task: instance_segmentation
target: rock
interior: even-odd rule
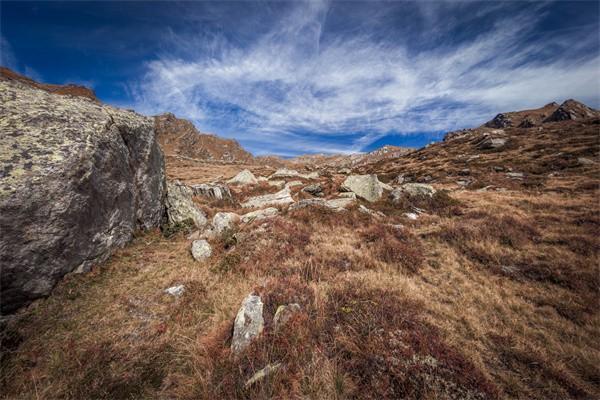
[[[321,199],[305,199],[301,200],[294,204],[289,207],[289,210],[295,210],[307,207],[317,206],[318,207],[323,207],[331,209],[335,211],[345,211],[346,207],[355,202],[355,199],[349,198],[340,198],[327,200]]]
[[[244,387],[247,388],[264,379],[275,372],[281,367],[282,363],[276,363],[274,364],[270,364],[260,370],[256,373],[245,383]]]
[[[296,177],[300,177],[301,175],[298,171],[285,168],[281,168],[274,172],[268,179],[285,178]]]
[[[301,309],[300,305],[296,303],[292,303],[287,305],[282,305],[278,307],[274,316],[273,321],[273,325],[275,330],[277,330],[287,323],[295,313],[299,312]]]
[[[201,238],[201,236],[202,232],[199,230],[195,230],[195,231],[189,234],[186,238],[188,240],[196,240]]]
[[[247,169],[245,169],[239,173],[234,177],[227,181],[228,183],[241,185],[256,184],[259,182],[252,172]]]
[[[512,179],[522,179],[524,178],[524,174],[520,172],[508,172],[506,173],[507,177],[508,177]]]
[[[394,180],[394,184],[400,185],[404,183],[405,179],[404,175],[403,174],[399,174]]]
[[[527,117],[522,120],[522,122],[517,126],[520,128],[531,128],[535,126],[536,124],[534,120],[529,117]]]
[[[378,218],[385,217],[385,214],[379,211],[372,210],[368,208],[363,205],[359,205],[358,210],[360,212],[366,214],[371,215]]]
[[[222,184],[197,184],[191,186],[192,191],[195,196],[200,196],[217,199],[217,200],[228,199],[232,199],[231,191],[226,185]]]
[[[205,239],[199,239],[201,240],[196,240],[192,242],[191,251],[193,258],[197,261],[203,261],[211,256],[212,250],[210,245]]]
[[[282,180],[277,180],[273,181],[268,181],[268,185],[270,186],[274,186],[280,188],[286,187],[285,186],[286,182]]]
[[[212,222],[212,226],[215,234],[218,235],[222,233],[226,230],[232,228],[234,224],[240,220],[240,216],[234,213],[228,212],[217,212],[213,217]]]
[[[240,205],[245,208],[254,207],[262,207],[267,205],[280,204],[287,204],[295,202],[291,196],[290,189],[286,187],[278,192],[273,194],[268,194],[249,198],[246,202],[245,202]]]
[[[319,184],[312,184],[303,188],[302,191],[310,194],[314,196],[322,196],[323,194],[323,190],[321,185]]]
[[[302,175],[300,176],[306,179],[311,180],[318,179],[320,175],[318,171],[315,171],[305,175]]]
[[[501,113],[501,114],[496,115],[496,117],[492,120],[486,123],[485,126],[492,128],[504,128],[509,127],[513,125],[511,118],[507,115]]]
[[[577,160],[580,165],[593,165],[595,164],[594,160],[587,158],[583,157],[579,157]]]
[[[409,197],[422,196],[427,196],[431,197],[437,192],[431,185],[418,183],[406,183],[395,189],[390,193],[390,197],[392,198],[392,202],[398,202],[404,195],[408,195]]]
[[[337,173],[347,175],[351,174],[351,170],[348,168],[343,168],[337,171],[339,172]]]
[[[299,186],[303,184],[303,182],[302,181],[294,180],[295,181],[291,181],[285,184],[286,187],[290,188],[295,186]]]
[[[578,120],[588,118],[594,118],[600,116],[600,112],[589,107],[584,104],[579,102],[572,99],[564,101],[557,110],[544,120],[544,122],[551,122],[569,120]]]
[[[172,225],[189,220],[193,221],[196,227],[201,228],[205,226],[207,222],[207,219],[203,211],[198,208],[192,199],[193,193],[192,189],[178,181],[167,181],[167,194],[165,202],[168,220],[168,222]]]
[[[260,220],[277,216],[279,212],[277,208],[270,207],[264,209],[251,212],[242,215],[241,220],[244,223],[248,223],[256,220]]]
[[[458,170],[458,175],[461,176],[466,176],[470,175],[470,169],[463,169],[459,171]]]
[[[0,309],[2,314],[8,314],[38,298],[48,295],[57,282],[66,274],[73,271],[86,271],[104,261],[116,250],[130,241],[135,231],[159,226],[164,215],[165,177],[163,156],[155,135],[153,119],[128,111],[99,104],[86,98],[49,93],[15,80],[0,82],[0,264],[2,269]]]
[[[343,191],[350,191],[356,193],[356,195],[370,202],[376,201],[381,198],[385,186],[378,180],[377,175],[371,174],[373,175],[351,175],[346,178],[341,187]]]
[[[408,219],[413,220],[417,220],[418,216],[418,214],[414,213],[406,213],[404,214]]]
[[[473,155],[468,157],[466,160],[467,163],[478,159],[481,157],[478,153],[477,155]]]
[[[262,333],[264,325],[263,312],[263,304],[260,296],[256,295],[250,294],[244,300],[238,312],[234,322],[233,335],[232,340],[231,349],[234,354],[238,354],[244,350],[251,342],[251,341]]]
[[[185,290],[184,285],[179,285],[171,287],[170,287],[164,290],[164,292],[170,295],[177,297],[181,296],[183,294]]]
[[[505,146],[507,141],[505,138],[492,138],[488,136],[487,136],[483,138],[483,139],[476,143],[476,147],[481,150],[495,149],[499,149]]]
[[[342,193],[338,193],[338,197],[343,198],[348,198],[355,199],[357,198],[356,193],[352,192],[340,192]]]
[[[502,166],[494,166],[493,169],[495,172],[501,172],[505,171],[505,168]]]

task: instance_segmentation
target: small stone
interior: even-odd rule
[[[193,257],[197,261],[202,261],[211,256],[212,250],[210,245],[205,239],[199,239],[201,240],[196,240],[192,242],[191,252]]]
[[[294,314],[300,311],[301,309],[300,305],[296,303],[291,303],[291,304],[279,306],[274,316],[273,323],[274,329],[277,330],[288,322]]]
[[[406,213],[404,214],[408,219],[413,220],[417,220],[418,216],[418,214],[414,213]]]
[[[184,285],[179,285],[171,287],[170,287],[164,290],[164,292],[168,294],[173,296],[178,297],[182,295],[185,289]]]
[[[305,187],[301,190],[312,195],[317,196],[321,196],[323,193],[323,189],[321,185],[319,184],[313,184]]]
[[[245,388],[247,388],[260,381],[261,381],[278,370],[281,366],[281,363],[277,363],[273,364],[270,364],[265,367],[254,374],[245,384]]]

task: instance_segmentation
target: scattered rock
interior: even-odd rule
[[[512,179],[522,179],[524,178],[524,174],[520,172],[508,172],[506,173],[507,177],[508,177]]]
[[[483,139],[476,143],[476,147],[481,150],[495,149],[499,149],[505,146],[508,139],[504,138],[494,138],[487,136],[486,135]]]
[[[228,183],[241,185],[256,184],[259,182],[252,172],[247,169],[245,169],[239,173],[234,177],[227,181]]]
[[[170,287],[164,290],[164,292],[170,295],[177,297],[181,296],[184,293],[185,289],[184,285],[179,285],[171,287]]]
[[[274,181],[268,181],[268,183],[271,187],[272,186],[280,188],[283,188],[285,185],[286,184],[285,181],[281,180],[276,180]]]
[[[408,219],[413,220],[417,220],[418,218],[418,214],[414,213],[406,213],[404,214]]]
[[[273,321],[273,325],[275,330],[277,330],[288,322],[294,314],[300,311],[301,309],[300,305],[296,303],[292,303],[287,305],[282,305],[277,308]]]
[[[378,218],[385,217],[385,214],[379,211],[372,210],[368,208],[363,205],[359,205],[358,210],[360,212],[366,214],[371,215]]]
[[[207,222],[204,212],[198,208],[192,199],[193,193],[192,189],[178,181],[167,181],[167,194],[165,203],[167,212],[168,222],[172,225],[190,220],[193,221],[196,227],[201,228],[205,226]]]
[[[231,199],[232,197],[229,187],[223,184],[197,184],[191,186],[192,191],[195,196],[200,196],[217,199],[219,200],[224,199]]]
[[[400,185],[404,183],[405,179],[404,174],[399,174],[394,180],[394,184]]]
[[[390,194],[393,202],[398,202],[406,193],[409,197],[420,196],[427,196],[431,197],[437,192],[431,185],[419,183],[407,183],[402,185],[398,188],[393,190]]]
[[[274,172],[268,179],[285,178],[296,177],[300,177],[301,175],[298,171],[285,168],[281,168]]]
[[[505,168],[501,166],[494,166],[493,169],[495,172],[501,172],[505,171]]]
[[[291,196],[290,189],[286,187],[278,192],[273,194],[268,194],[249,198],[246,202],[245,202],[240,205],[245,208],[254,207],[262,207],[267,205],[280,204],[287,204],[295,202]]]
[[[323,196],[323,189],[321,185],[319,184],[313,184],[305,187],[301,190],[303,191],[310,194],[314,196]]]
[[[323,207],[331,209],[337,211],[345,211],[346,207],[355,202],[355,199],[349,198],[340,198],[327,200],[321,199],[304,199],[290,206],[288,210],[294,210],[312,206]]]
[[[282,363],[276,363],[274,364],[270,364],[265,367],[257,372],[246,382],[244,387],[247,388],[264,379],[275,372],[281,367]]]
[[[349,191],[353,192],[358,196],[370,202],[376,201],[381,198],[385,186],[388,185],[383,184],[378,180],[377,175],[372,174],[370,175],[349,175],[344,181],[341,187],[342,191]]]
[[[212,227],[215,234],[218,235],[222,233],[226,230],[232,228],[235,223],[239,221],[240,216],[234,213],[228,212],[219,212],[214,215],[212,222]]]
[[[299,186],[303,184],[303,182],[302,181],[294,180],[296,181],[291,181],[285,184],[286,187],[290,188],[295,186]]]
[[[277,208],[270,207],[260,210],[250,212],[241,216],[241,221],[244,223],[248,223],[256,220],[260,220],[277,216],[279,212]]]
[[[579,157],[577,160],[579,164],[584,165],[593,165],[595,164],[594,160],[587,158],[583,157]]]
[[[192,242],[191,251],[193,258],[197,261],[202,261],[206,259],[211,256],[212,250],[210,245],[204,238],[199,240],[195,240]]]
[[[262,333],[264,325],[263,312],[263,304],[260,296],[256,295],[250,294],[244,300],[238,312],[234,322],[233,335],[232,340],[231,349],[234,354],[238,354],[244,350],[251,342],[251,341]]]
[[[490,121],[485,124],[485,126],[492,128],[504,128],[509,127],[513,125],[511,118],[507,115],[501,113],[496,115],[496,117]]]
[[[356,193],[352,192],[340,192],[342,193],[338,193],[338,197],[343,198],[348,198],[355,199],[357,198]]]
[[[569,120],[576,120],[588,118],[592,118],[600,116],[600,112],[593,109],[579,102],[571,99],[564,101],[557,110],[544,120],[544,122],[551,122]]]

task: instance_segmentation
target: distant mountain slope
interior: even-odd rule
[[[241,147],[238,142],[232,139],[226,139],[213,135],[200,133],[191,122],[183,119],[179,119],[170,113],[155,116],[155,127],[160,144],[166,156],[180,156],[187,157],[199,160],[229,162],[252,163],[254,159],[252,155]]]
[[[0,81],[18,81],[27,85],[52,93],[64,95],[69,95],[88,98],[95,101],[98,101],[93,90],[83,86],[72,84],[61,85],[51,84],[39,83],[29,78],[19,74],[5,67],[0,67]]]

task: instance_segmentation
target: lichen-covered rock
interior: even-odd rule
[[[235,318],[231,348],[233,353],[236,354],[244,350],[251,342],[255,338],[262,333],[264,327],[263,310],[263,304],[260,296],[256,295],[250,294],[244,300]]]
[[[212,222],[212,229],[216,235],[223,233],[225,230],[233,228],[234,224],[240,220],[240,216],[234,213],[228,212],[219,212],[214,215]]]
[[[240,205],[245,208],[254,207],[262,207],[267,205],[286,204],[295,202],[291,196],[290,188],[286,187],[285,188],[275,193],[251,197]]]
[[[192,191],[195,196],[201,196],[215,199],[219,200],[226,199],[232,199],[232,195],[230,190],[228,186],[223,184],[213,183],[208,184],[196,184],[191,186]]]
[[[354,192],[358,196],[370,202],[376,201],[381,198],[384,189],[388,189],[389,187],[378,180],[377,175],[349,175],[344,181],[341,187],[342,190]]]
[[[167,181],[167,194],[165,203],[166,207],[167,216],[169,224],[174,225],[189,220],[193,221],[196,227],[201,228],[205,226],[207,222],[207,218],[203,211],[198,208],[192,199],[193,194],[193,190],[189,187],[178,181]]]
[[[191,247],[191,251],[193,258],[197,261],[203,261],[208,258],[212,255],[212,249],[209,243],[203,239],[198,240],[194,240]]]
[[[400,201],[404,196],[413,197],[422,196],[426,196],[430,197],[434,195],[436,191],[431,185],[419,183],[407,183],[402,185],[398,188],[393,190],[390,195],[392,202],[396,203]]]
[[[299,304],[295,303],[291,303],[287,305],[282,305],[278,307],[274,316],[273,321],[273,326],[275,330],[279,329],[287,323],[292,317],[296,313],[300,312],[301,308]]]
[[[241,221],[244,223],[248,223],[253,221],[266,219],[268,218],[272,218],[278,215],[279,211],[277,208],[271,207],[251,212],[245,214],[241,216]]]
[[[0,86],[0,222],[1,313],[9,313],[37,298],[47,295],[62,276],[75,270],[84,271],[108,258],[115,249],[127,243],[132,237],[134,231],[159,226],[164,213],[165,179],[163,156],[155,137],[153,120],[132,112],[102,105],[85,98],[52,94],[15,81],[1,81]]]

